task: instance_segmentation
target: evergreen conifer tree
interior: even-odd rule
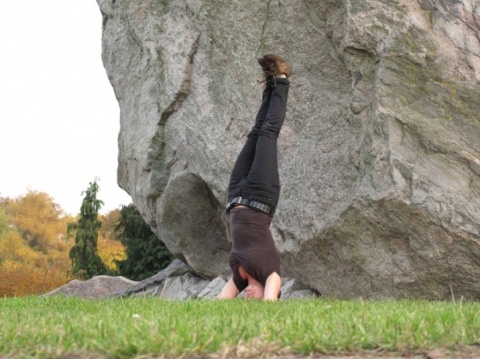
[[[164,243],[157,238],[134,205],[132,204],[126,206],[122,206],[120,213],[120,220],[116,227],[115,231],[117,237],[126,248],[126,259],[121,261],[117,261],[117,266],[121,275],[133,280],[141,280],[154,275],[170,264],[174,257],[166,247]]]
[[[99,187],[96,180],[94,182],[90,182],[87,190],[81,194],[86,194],[82,203],[78,220],[75,223],[69,224],[68,229],[69,234],[75,233],[75,244],[70,251],[69,255],[72,262],[73,274],[76,278],[85,279],[91,278],[97,275],[106,274],[108,270],[98,254],[97,247],[98,231],[101,225],[98,214],[103,202],[97,198]]]

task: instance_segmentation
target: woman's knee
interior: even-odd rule
[[[259,129],[257,137],[263,137],[270,138],[276,140],[278,137],[282,126],[275,123],[264,123],[260,130]]]

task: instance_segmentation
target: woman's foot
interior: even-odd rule
[[[279,77],[288,78],[292,75],[292,70],[288,65],[280,56],[272,53],[270,53],[265,55],[257,60],[261,67],[265,77],[265,81],[268,81],[274,78],[281,78]]]

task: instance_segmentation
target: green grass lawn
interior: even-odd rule
[[[228,301],[207,300],[171,301],[152,298],[136,298],[97,301],[58,297],[41,298],[37,297],[0,299],[0,356],[31,357],[52,357],[75,353],[88,353],[106,357],[127,358],[138,356],[153,356],[208,353],[214,353],[244,343],[259,341],[273,347],[289,347],[292,353],[333,353],[380,349],[397,352],[424,352],[437,348],[452,348],[480,343],[480,303],[470,302],[457,303],[404,300],[400,301],[347,301],[318,299],[281,301],[274,303],[240,299]]]

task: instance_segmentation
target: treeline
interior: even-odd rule
[[[98,186],[95,180],[84,193],[85,197],[80,208],[80,213],[75,217],[66,214],[46,192],[29,191],[24,195],[14,198],[0,198],[0,297],[22,296],[41,294],[59,287],[74,279],[87,279],[100,274],[121,275],[134,280],[141,280],[158,272],[171,262],[173,256],[156,237],[145,222],[138,211],[132,204],[109,212],[104,215],[98,214],[103,202],[96,198]],[[87,268],[98,268],[94,271]]]

